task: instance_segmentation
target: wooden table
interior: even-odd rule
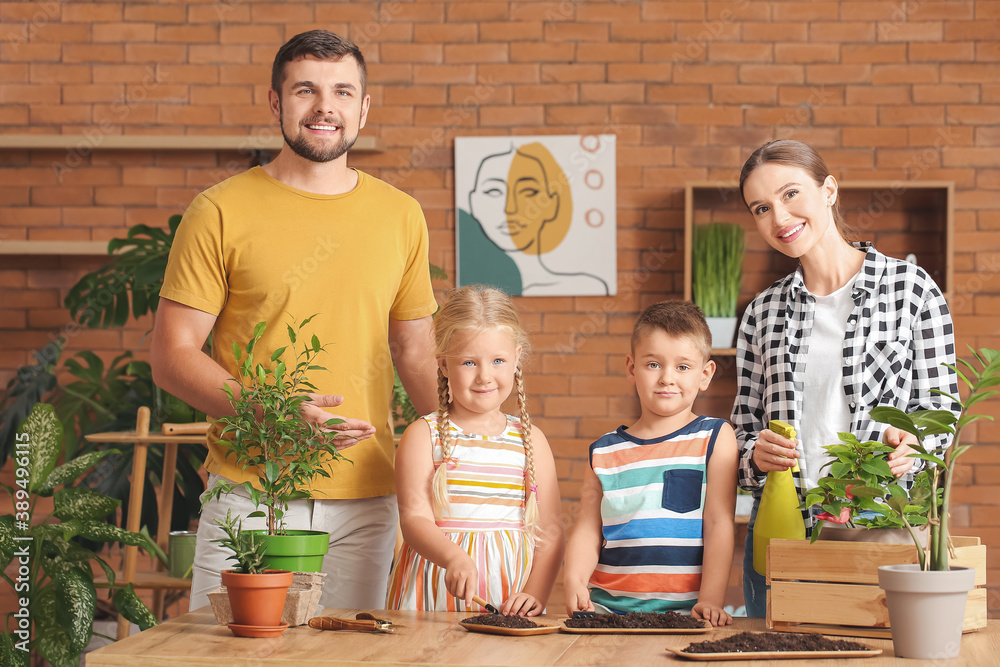
[[[722,637],[743,630],[764,631],[764,619],[735,619],[733,626],[702,635],[586,635],[559,633],[526,637],[510,637],[468,632],[456,622],[468,614],[435,612],[375,611],[403,626],[394,634],[315,630],[305,626],[290,628],[278,639],[236,639],[226,627],[216,625],[210,609],[206,607],[88,654],[85,667],[152,667],[159,666],[210,667],[237,665],[269,666],[386,665],[496,665],[519,667],[538,665],[601,665],[642,666],[667,662],[696,665],[693,661],[675,659],[665,648],[683,648],[693,641]],[[885,651],[881,656],[848,662],[840,660],[727,661],[719,665],[835,665],[856,664],[861,667],[941,665],[931,661],[894,659],[890,640],[865,639],[860,642]],[[947,663],[961,665],[993,665],[1000,650],[1000,621],[990,620],[987,629],[964,635],[960,659]],[[353,618],[355,611],[329,610],[324,614]],[[557,623],[565,615],[552,613],[540,620]]]

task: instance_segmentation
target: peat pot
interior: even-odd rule
[[[885,591],[894,648],[896,657],[924,659],[943,659],[959,657],[963,624],[968,593],[975,586],[975,568],[953,565],[950,571],[921,571],[918,564],[881,565],[878,569],[879,586]]]

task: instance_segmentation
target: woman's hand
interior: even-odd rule
[[[542,610],[542,606],[538,600],[533,596],[523,591],[521,591],[509,597],[501,606],[499,610],[502,615],[533,616],[538,615]]]
[[[910,470],[915,463],[915,459],[909,455],[917,452],[910,446],[917,444],[917,439],[913,434],[895,427],[889,426],[883,434],[883,443],[896,449],[888,457],[890,469],[895,477],[899,478]]]
[[[473,597],[476,593],[478,582],[478,571],[474,562],[469,556],[463,553],[446,564],[445,582],[448,593],[458,599],[464,600],[467,609],[471,609],[473,602]]]
[[[768,429],[764,429],[758,434],[758,438],[754,446],[754,451],[752,457],[755,466],[762,472],[778,471],[792,468],[796,463],[795,459],[799,458],[799,453],[796,449],[796,442],[781,436]]]

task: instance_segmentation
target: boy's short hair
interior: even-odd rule
[[[691,301],[663,301],[648,307],[641,312],[634,326],[631,341],[631,347],[633,354],[639,341],[657,329],[674,338],[689,338],[701,351],[706,361],[711,357],[712,339],[707,322],[701,309]]]

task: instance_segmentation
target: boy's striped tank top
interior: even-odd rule
[[[699,416],[683,428],[659,438],[644,440],[633,437],[624,426],[604,436],[590,446],[590,463],[604,490],[601,508],[605,544],[600,551],[599,563],[590,580],[592,601],[617,611],[659,612],[692,608],[697,601],[701,582],[703,551],[702,523],[707,477],[707,464],[723,420]]]

